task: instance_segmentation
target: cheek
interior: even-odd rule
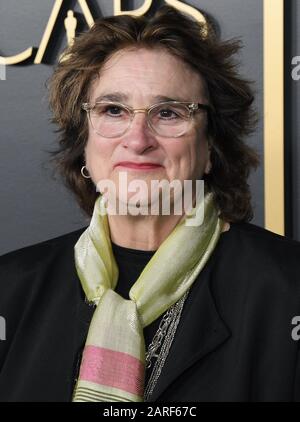
[[[181,144],[173,148],[170,152],[169,156],[171,160],[173,171],[172,169],[173,176],[182,179],[193,179],[197,178],[202,175],[204,164],[206,160],[206,152],[205,143],[203,143],[193,137],[189,139],[183,139]]]
[[[111,144],[107,143],[106,141],[102,142],[102,140],[97,137],[90,136],[87,143],[85,150],[86,164],[94,183],[104,178],[108,178],[110,173],[109,167],[111,160],[112,148]]]
[[[202,178],[203,174],[208,158],[208,143],[205,134],[202,130],[201,132],[195,135],[192,143],[191,144],[190,151],[191,169],[196,178]]]

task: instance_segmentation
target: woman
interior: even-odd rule
[[[2,401],[291,401],[300,399],[299,345],[292,337],[292,318],[300,314],[299,269],[299,244],[247,223],[252,215],[247,179],[250,171],[258,162],[256,154],[244,143],[244,137],[254,129],[253,97],[249,84],[237,74],[233,57],[240,47],[237,42],[219,41],[209,26],[204,27],[169,7],[162,7],[153,18],[122,16],[98,20],[91,30],[79,36],[58,65],[50,81],[50,103],[61,134],[59,147],[54,156],[67,184],[91,219],[89,227],[5,255],[1,259],[1,282],[0,309],[7,322],[7,340],[1,343],[0,397]],[[183,191],[163,190],[151,197],[154,182],[179,183]],[[191,181],[190,200],[186,209],[180,200],[189,193],[184,181]],[[205,184],[205,197],[197,189],[201,179]],[[166,200],[170,201],[170,213],[162,212]],[[148,213],[156,203],[159,212]],[[178,204],[181,212],[174,212]]]

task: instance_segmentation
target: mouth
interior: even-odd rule
[[[147,162],[143,163],[139,163],[124,161],[125,162],[120,162],[115,165],[115,169],[117,167],[121,167],[130,169],[141,170],[152,170],[163,167],[159,164]]]

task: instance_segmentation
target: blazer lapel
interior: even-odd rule
[[[230,331],[222,320],[217,310],[210,288],[210,275],[212,261],[205,266],[192,287],[184,306],[178,327],[166,361],[153,392],[149,400],[156,401],[176,378],[197,361],[204,358],[207,354],[214,350],[227,340],[231,335]]]

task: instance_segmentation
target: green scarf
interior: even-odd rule
[[[118,268],[112,251],[108,219],[107,215],[103,215],[103,201],[101,196],[96,200],[93,215],[89,226],[81,236],[75,246],[75,260],[77,272],[87,299],[97,305],[90,326],[82,358],[79,377],[74,392],[73,401],[138,402],[143,401],[145,370],[145,345],[143,329],[155,320],[183,296],[195,280],[215,248],[225,223],[218,216],[218,210],[215,204],[212,193],[208,193],[196,207],[190,215],[184,216],[154,254],[130,290],[129,294],[130,300],[126,300],[114,292],[118,279]],[[204,219],[201,225],[190,224],[197,214],[198,207],[204,206]]]

